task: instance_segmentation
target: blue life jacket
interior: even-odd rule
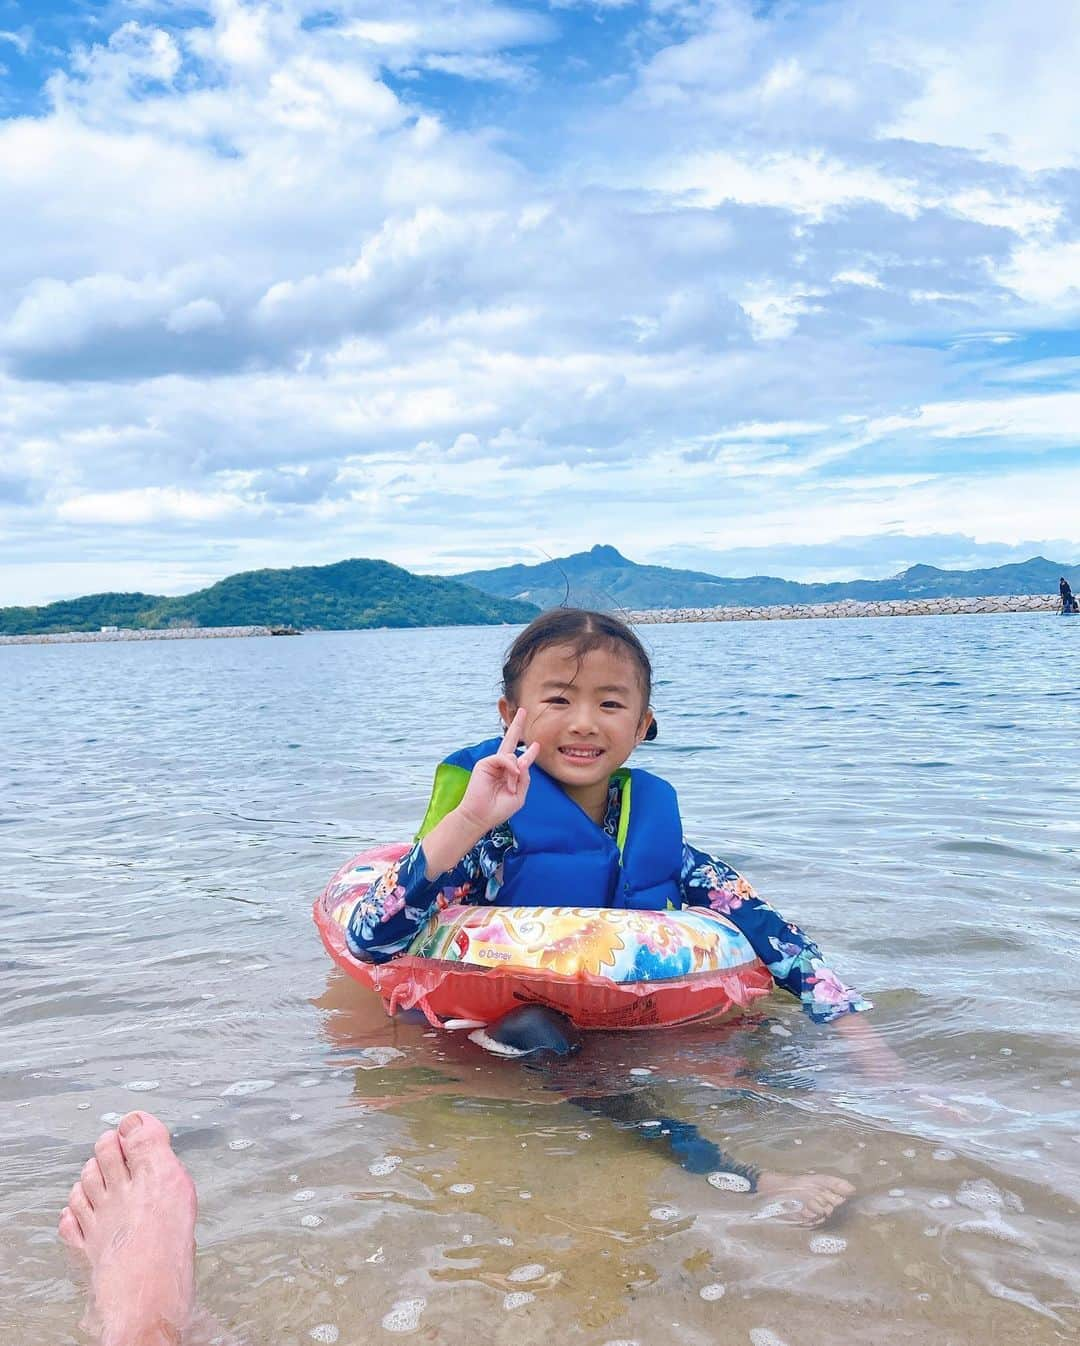
[[[682,905],[679,882],[683,853],[682,829],[675,789],[663,779],[638,769],[622,769],[616,774],[622,781],[621,811],[617,839],[612,839],[572,800],[552,777],[535,765],[530,770],[530,785],[525,803],[509,821],[515,844],[505,855],[498,905],[610,907],[655,910]],[[437,769],[430,804],[417,836],[422,838],[462,800],[474,764],[497,751],[502,740],[495,738],[451,754]]]

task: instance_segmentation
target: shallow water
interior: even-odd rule
[[[836,967],[876,999],[875,1023],[907,1064],[900,1085],[861,1078],[835,1032],[817,1029],[778,994],[759,1015],[717,1028],[596,1037],[556,1079],[487,1056],[463,1038],[388,1020],[364,992],[329,965],[310,921],[310,901],[342,859],[373,842],[407,837],[421,814],[433,764],[445,749],[495,732],[496,671],[506,629],[308,635],[300,639],[11,647],[0,652],[0,898],[3,917],[0,1106],[0,1340],[40,1346],[77,1342],[81,1291],[52,1232],[67,1192],[103,1123],[138,1105],[163,1116],[200,1188],[200,1295],[221,1320],[261,1346],[340,1341],[631,1343],[716,1342],[771,1346],[1030,1343],[1080,1338],[1080,1083],[1075,1040],[1080,964],[1080,625],[1026,615],[644,627],[657,667],[660,739],[637,759],[678,784],[689,839],[724,856],[820,941]],[[671,1163],[641,1129],[588,1113],[567,1100],[592,1092],[623,1099],[628,1113],[689,1120],[738,1159],[786,1172],[835,1171],[857,1184],[858,1196],[823,1232],[762,1218],[762,1199],[719,1191]]]

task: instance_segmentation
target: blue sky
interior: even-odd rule
[[[111,588],[180,593],[240,569],[374,555],[437,574],[561,554],[605,541],[642,561],[810,579],[884,575],[910,564],[993,565],[1038,553],[1080,561],[1080,160],[1074,126],[1080,14],[1072,0],[1013,1],[677,0],[250,0],[0,1],[0,606]]]

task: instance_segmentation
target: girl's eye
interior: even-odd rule
[[[545,698],[545,703],[550,704],[568,704],[566,697],[556,696]]]
[[[606,701],[602,703],[602,708],[607,709],[623,709],[625,708],[623,704],[616,701]]]

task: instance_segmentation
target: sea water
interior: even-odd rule
[[[83,1288],[53,1234],[58,1213],[97,1133],[133,1107],[160,1114],[201,1191],[199,1290],[205,1306],[254,1345],[415,1339],[443,1343],[756,1343],[760,1346],[1076,1341],[1080,1290],[1080,1071],[1076,1051],[1080,929],[1080,627],[1045,614],[645,627],[641,632],[655,659],[659,738],[635,758],[678,786],[688,838],[724,857],[818,939],[833,966],[877,1001],[872,1022],[905,1064],[894,1083],[863,1078],[835,1031],[815,1027],[780,993],[730,1025],[596,1037],[555,1077],[488,1056],[462,1035],[385,1019],[377,1002],[329,964],[310,920],[310,902],[342,859],[372,843],[409,837],[421,815],[434,764],[447,749],[496,733],[499,657],[514,632],[504,628],[311,634],[295,639],[11,647],[0,651],[0,1049],[0,1341],[40,1346],[77,1342]],[[854,1183],[858,1195],[825,1230],[784,1224],[782,1204],[719,1188],[674,1166],[657,1143],[569,1101],[588,1093],[634,1099],[633,1114],[690,1121],[737,1160],[782,1172],[832,1171]]]

